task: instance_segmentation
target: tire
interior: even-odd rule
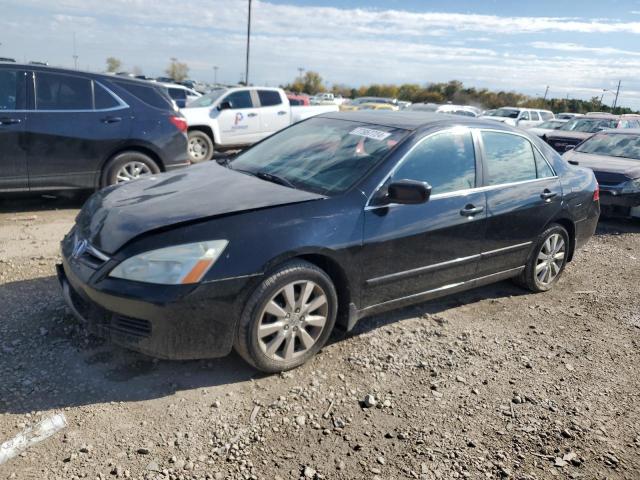
[[[548,291],[556,284],[565,268],[569,252],[569,236],[567,230],[559,224],[551,224],[540,236],[527,262],[525,269],[519,276],[514,279],[515,283],[536,293]],[[556,255],[553,260],[548,256],[548,252]],[[561,253],[563,258],[557,258]],[[549,272],[548,277],[546,272]]]
[[[197,130],[188,131],[188,151],[189,157],[192,163],[198,163],[208,161],[212,159],[214,152],[214,145],[212,139],[204,132]]]
[[[283,264],[265,278],[256,288],[249,298],[241,315],[234,344],[234,348],[245,361],[263,372],[274,373],[296,368],[310,359],[325,345],[335,325],[338,303],[336,290],[329,276],[321,269],[306,261],[297,260]],[[312,309],[305,312],[303,307],[298,314],[294,307],[304,304],[309,305]],[[292,294],[294,302],[287,302],[287,293]],[[327,302],[322,303],[322,295]]]
[[[104,167],[102,176],[101,187],[104,187],[133,180],[143,175],[160,173],[160,168],[158,164],[147,155],[136,151],[128,151],[115,155]]]

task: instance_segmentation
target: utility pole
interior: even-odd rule
[[[219,67],[218,66],[214,66],[213,68],[214,72],[214,86],[217,85],[217,76]]]
[[[543,100],[544,101],[546,102],[547,97],[549,90],[549,86],[546,86],[546,88]]]
[[[615,108],[616,108],[619,95],[621,84],[621,80],[619,80],[616,92],[614,103],[612,108],[615,110]]]
[[[299,77],[300,78],[302,79],[303,74],[305,69],[302,67],[298,67]]]
[[[78,57],[76,49],[76,34],[77,33],[73,32],[73,49],[74,69],[77,70],[78,70]]]
[[[248,86],[249,84],[249,70],[250,48],[250,44],[251,22],[251,18],[252,0],[248,0],[248,13],[247,36],[246,57],[245,80],[245,85]]]

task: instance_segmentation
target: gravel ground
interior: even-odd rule
[[[70,227],[82,199],[27,198],[0,200],[0,443],[55,412],[63,412],[68,420],[67,428],[0,466],[0,478],[289,479],[579,478],[590,479],[640,479],[640,376],[640,299],[640,222],[606,222],[566,271],[557,288],[547,294],[532,295],[506,282],[362,321],[353,334],[334,338],[315,359],[295,371],[266,377],[247,367],[236,355],[213,361],[170,362],[154,360],[88,337],[65,308],[54,274],[59,240]]]

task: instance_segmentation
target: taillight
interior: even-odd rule
[[[593,196],[593,201],[599,201],[600,197],[600,192],[599,185],[598,185],[595,190]]]
[[[186,133],[188,128],[187,121],[182,117],[174,116],[170,116],[169,119],[174,126],[180,131],[184,133]]]

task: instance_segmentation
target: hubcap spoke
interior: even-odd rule
[[[285,339],[285,335],[283,331],[279,331],[277,335],[267,344],[266,349],[266,353],[269,355],[274,355],[277,350],[278,350],[282,343]]]
[[[283,318],[286,317],[287,313],[284,309],[277,304],[274,300],[271,300],[267,305],[265,309],[265,312],[270,314],[279,318]]]
[[[315,341],[307,331],[303,328],[298,331],[298,336],[300,339],[305,349],[309,349],[315,342]]]
[[[284,329],[284,322],[279,321],[270,324],[266,324],[260,325],[258,333],[260,338],[266,337],[280,331]]]
[[[289,360],[294,356],[295,340],[296,336],[295,332],[292,332],[292,334],[286,337],[286,341],[284,349],[284,359]]]
[[[295,294],[294,283],[288,285],[283,289],[283,293],[286,303],[286,308],[290,312],[294,309],[296,304],[295,299]]]
[[[328,303],[325,295],[319,295],[317,297],[304,307],[303,311],[306,313],[312,313],[319,309],[321,307]]]
[[[296,307],[303,310],[303,306],[306,305],[314,289],[314,284],[311,282],[306,282],[303,287],[297,303],[296,302]]]
[[[326,321],[326,317],[318,315],[312,315],[305,317],[305,324],[311,326],[318,327],[322,327],[325,325]]]

